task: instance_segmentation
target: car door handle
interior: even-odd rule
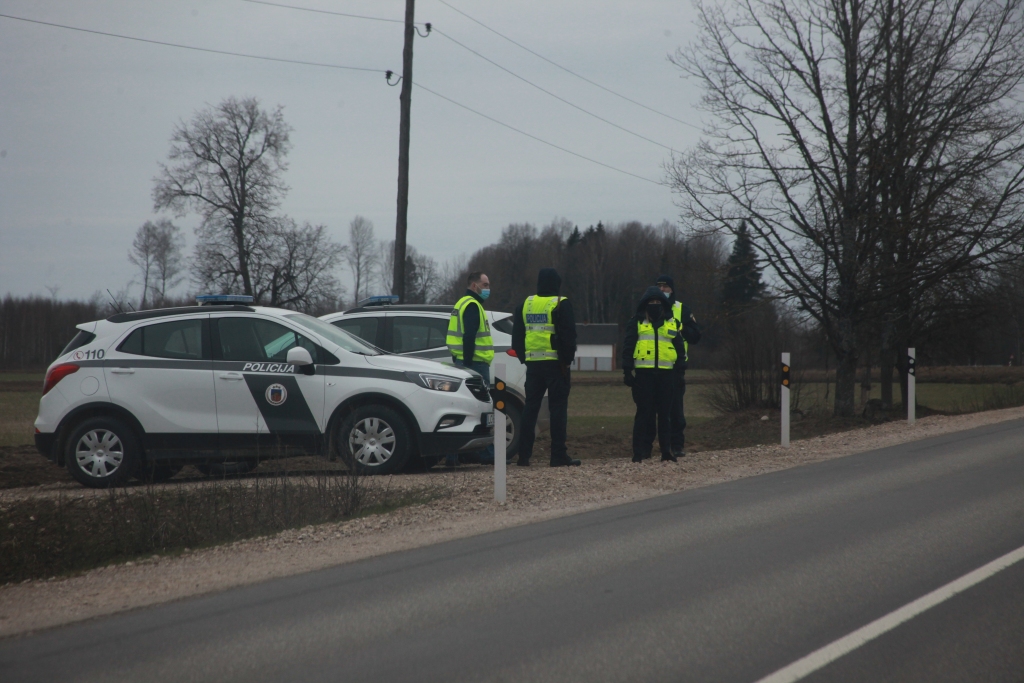
[[[136,369],[132,368],[116,367],[111,369],[111,373],[116,374],[134,374]]]
[[[243,380],[244,378],[242,374],[237,372],[224,372],[219,375],[220,379],[231,380]]]

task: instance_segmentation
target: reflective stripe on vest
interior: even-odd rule
[[[479,307],[480,325],[475,335],[475,344],[473,357],[469,362],[481,362],[489,364],[493,361],[494,354],[492,337],[486,313],[481,304],[473,296],[466,295],[457,302],[450,315],[446,341],[449,350],[456,359],[466,362],[464,358],[463,340],[464,336],[464,314],[469,305],[474,304]]]
[[[656,369],[671,370],[677,358],[677,352],[671,341],[679,334],[679,327],[674,317],[662,322],[661,326],[656,330],[651,322],[638,322],[638,340],[634,350],[633,358],[637,369]]]
[[[534,361],[557,360],[558,356],[552,341],[555,330],[553,319],[553,313],[559,302],[566,297],[532,295],[526,299],[523,305],[523,315],[526,333],[525,338],[526,362]]]
[[[678,328],[681,332],[683,328],[682,313],[683,304],[677,301],[673,304],[672,311],[674,319],[677,321]],[[683,343],[683,351],[684,353],[683,360],[688,362],[688,343],[684,338]]]

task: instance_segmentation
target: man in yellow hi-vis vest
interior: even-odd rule
[[[685,372],[687,368],[689,345],[699,343],[701,334],[691,310],[676,298],[674,279],[668,275],[661,275],[655,283],[667,298],[672,309],[672,314],[678,325],[684,341],[684,354],[681,361],[677,361],[674,371],[673,401],[671,419],[672,443],[672,452],[675,457],[685,457],[684,431],[686,426],[684,411],[684,397],[686,389]]]
[[[490,326],[483,304],[490,295],[490,285],[488,276],[481,272],[471,272],[467,277],[467,289],[465,294],[455,305],[450,316],[446,342],[454,362],[480,374],[489,387],[491,382],[490,367],[494,357],[494,349]],[[493,445],[488,445],[481,456],[481,464],[493,464],[494,454]],[[457,465],[457,454],[451,454],[446,457],[446,465],[451,466]]]
[[[570,388],[570,366],[574,361],[576,349],[576,332],[572,306],[568,299],[559,296],[561,278],[554,268],[542,268],[538,275],[537,294],[527,298],[513,316],[512,347],[519,361],[526,364],[525,403],[522,419],[517,465],[529,466],[534,443],[536,422],[545,391],[548,395],[551,442],[550,463],[551,467],[580,465],[580,460],[569,458],[566,447],[567,407]]]
[[[671,414],[673,402],[674,367],[684,356],[684,342],[668,300],[657,287],[648,287],[638,305],[636,315],[627,323],[621,361],[624,372],[624,382],[631,387],[636,409],[633,432],[633,462],[640,462],[650,457],[656,429],[663,461],[678,461],[672,450],[671,431]]]

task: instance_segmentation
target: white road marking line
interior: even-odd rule
[[[792,683],[801,679],[929,609],[945,601],[1024,559],[1024,547],[1021,547],[870,623],[761,679],[755,683]]]

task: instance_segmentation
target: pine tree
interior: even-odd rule
[[[745,220],[738,227],[732,253],[727,262],[727,273],[723,283],[722,300],[723,306],[730,310],[742,309],[761,297],[765,286],[761,281],[761,272]]]

